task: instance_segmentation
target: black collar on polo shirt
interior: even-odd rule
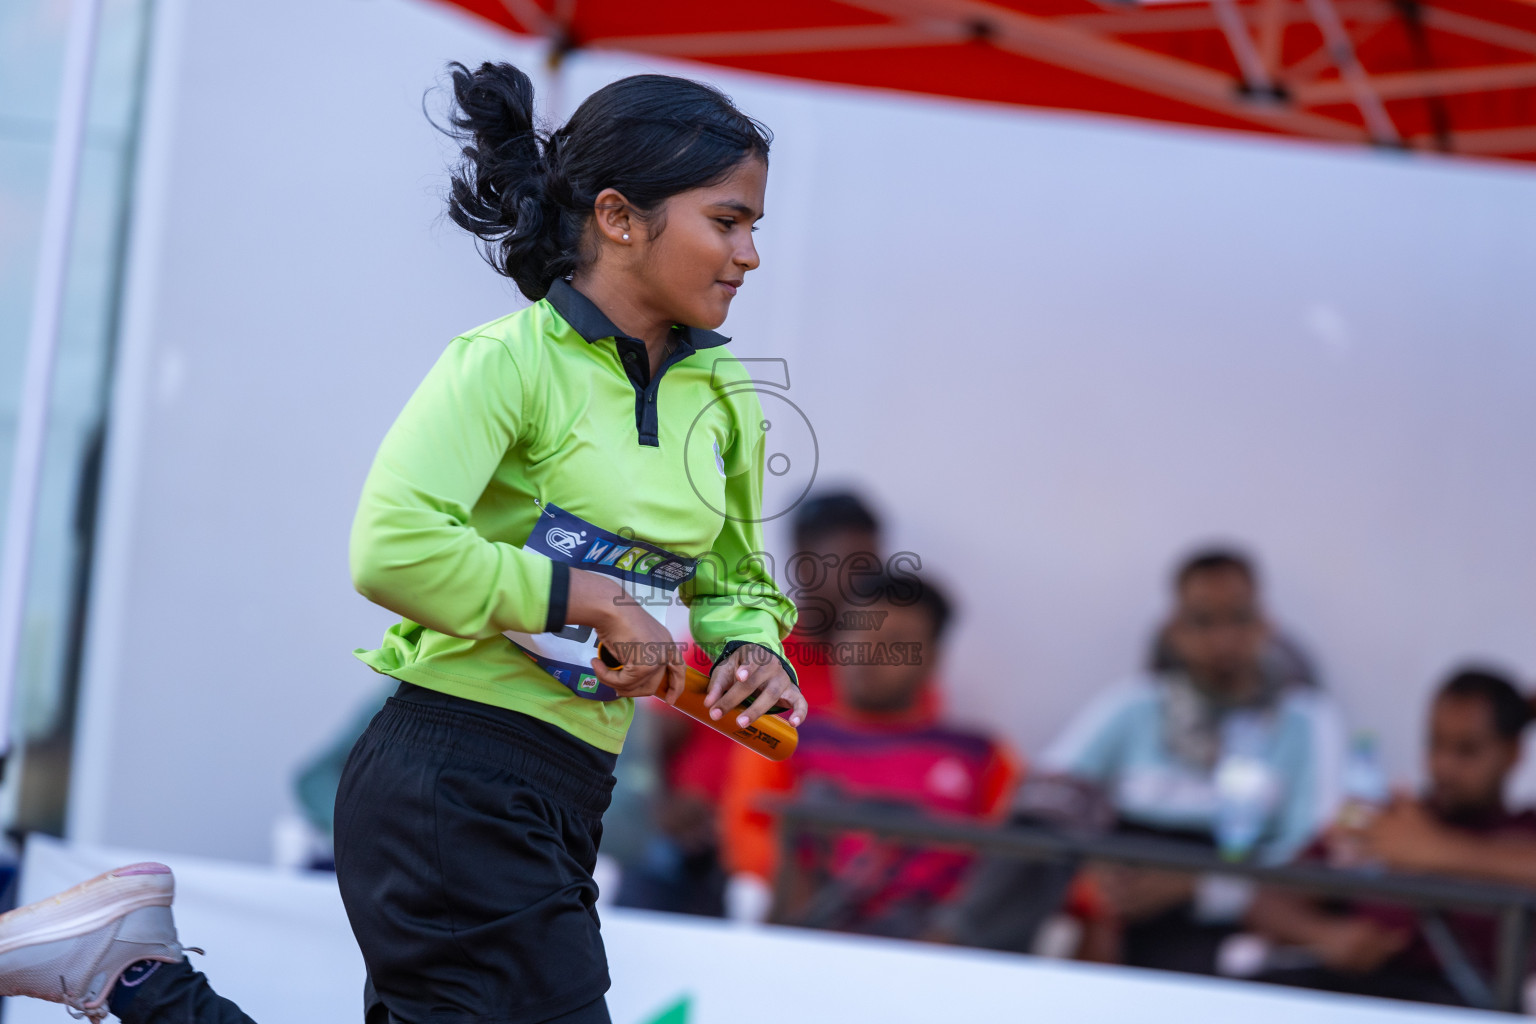
[[[608,338],[637,340],[618,329],[596,304],[580,292],[567,280],[560,278],[551,283],[547,295],[548,301],[568,324],[590,344]],[[680,336],[677,340],[695,351],[728,343],[731,339],[711,330],[679,325],[673,328]]]
[[[712,331],[680,325],[674,326],[672,335],[678,346],[662,363],[653,379],[650,373],[649,361],[644,342],[620,331],[596,305],[564,279],[556,279],[550,286],[546,298],[557,313],[589,344],[613,337],[622,368],[634,391],[636,432],[637,441],[641,446],[658,447],[660,443],[657,398],[660,381],[668,368],[699,350],[724,345],[731,339]]]

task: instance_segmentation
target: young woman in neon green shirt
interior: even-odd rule
[[[455,340],[389,431],[366,483],[353,533],[352,562],[358,589],[405,618],[365,660],[403,683],[354,749],[337,795],[336,860],[342,895],[370,973],[369,1011],[402,1021],[604,1022],[607,972],[595,915],[592,870],[617,755],[635,696],[681,694],[684,665],[658,610],[670,595],[688,605],[693,638],[713,655],[710,712],[750,722],[782,700],[796,725],[808,713],[780,646],[796,617],[759,558],[765,420],[753,392],[727,386],[743,376],[716,333],[746,275],[760,264],[752,233],[763,212],[769,134],[712,88],[676,78],[638,75],[599,90],[549,137],[534,131],[529,79],[506,64],[454,69],[454,128],[467,141],[449,202],[452,219],[481,238],[487,260],[536,304]],[[617,670],[594,658],[596,640],[629,655]]]

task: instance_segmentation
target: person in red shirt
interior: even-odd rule
[[[1303,856],[1326,860],[1343,845],[1355,856],[1393,871],[1449,875],[1536,887],[1536,811],[1507,808],[1505,786],[1520,758],[1522,732],[1533,716],[1530,703],[1507,678],[1487,670],[1469,669],[1457,673],[1440,688],[1431,708],[1426,763],[1429,785],[1420,798],[1402,793],[1360,828],[1334,828]],[[1412,908],[1364,904],[1340,907],[1277,891],[1261,892],[1249,912],[1246,927],[1274,943],[1303,950],[1315,965],[1268,972],[1263,980],[1355,993],[1442,1003],[1486,1003],[1496,955],[1496,921],[1485,915],[1447,912],[1440,947],[1448,936],[1461,952],[1460,963],[1446,964]]]
[[[793,923],[907,937],[926,935],[935,910],[956,894],[974,860],[968,853],[907,847],[850,834],[777,852],[772,813],[741,803],[740,794],[787,797],[813,794],[880,803],[928,815],[970,819],[999,817],[1005,812],[1020,774],[1017,761],[1006,746],[989,736],[935,722],[922,698],[937,663],[951,608],[940,590],[912,576],[879,575],[861,581],[863,592],[871,596],[856,630],[852,618],[831,636],[837,701],[832,709],[813,716],[801,730],[798,752],[788,762],[769,762],[742,750],[734,755],[726,809],[726,857],[732,869],[770,878],[779,855],[795,858],[797,884],[781,896],[774,918]]]

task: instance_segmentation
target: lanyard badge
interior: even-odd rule
[[[543,504],[543,512],[523,548],[568,565],[615,578],[630,596],[663,626],[676,589],[696,573],[696,560],[672,553],[653,544],[606,531],[553,504]],[[597,633],[591,626],[569,625],[560,631],[531,634],[508,630],[504,635],[528,657],[576,695],[590,700],[614,701],[619,694],[600,682],[591,671],[590,661],[597,656]]]

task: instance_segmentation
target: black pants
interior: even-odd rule
[[[216,995],[205,978],[184,960],[174,964],[159,964],[136,984],[119,983],[110,997],[109,1008],[124,1024],[255,1024],[235,1003]]]
[[[175,964],[160,964],[136,985],[118,984],[109,1001],[109,1009],[124,1024],[256,1024],[235,1003],[218,995],[202,973],[195,971],[185,960]],[[584,1007],[555,1019],[547,1024],[584,1024],[588,1021],[607,1019],[600,998],[593,1007]],[[365,1024],[391,1024],[388,1012],[376,1001],[368,1009]]]
[[[608,1024],[603,995],[610,984],[595,906],[597,888],[591,876],[612,787],[614,757],[530,717],[403,684],[357,742],[343,772],[336,807],[336,865],[341,895],[368,971],[368,1023],[462,1024]]]

